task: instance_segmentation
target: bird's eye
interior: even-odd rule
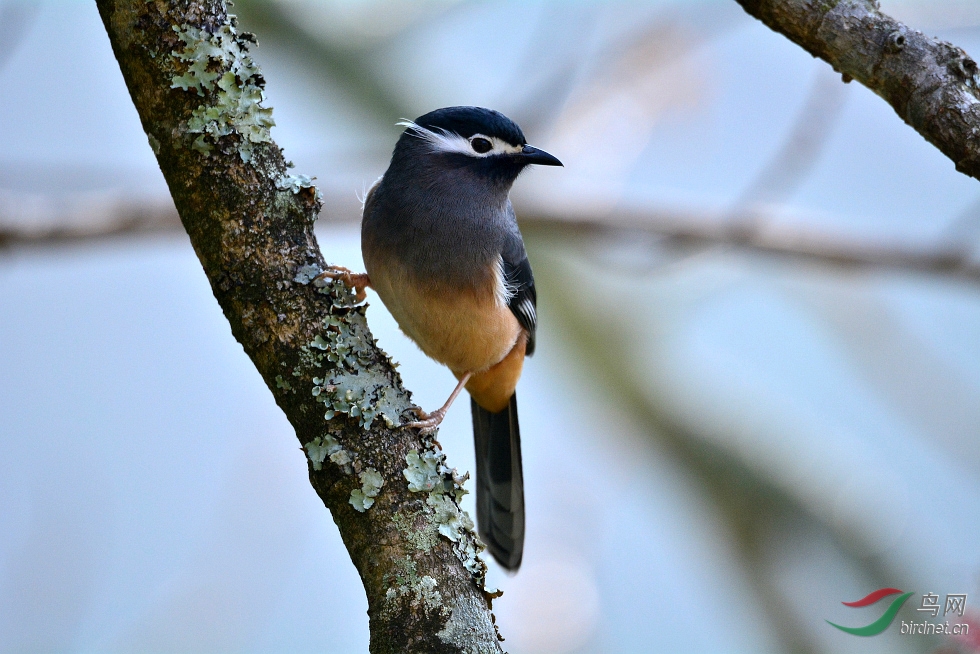
[[[490,141],[486,139],[481,137],[476,138],[472,139],[471,144],[472,148],[478,153],[485,153],[490,151],[493,147]]]

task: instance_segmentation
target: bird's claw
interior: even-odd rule
[[[325,279],[339,280],[346,286],[354,291],[356,303],[363,302],[366,298],[365,288],[370,285],[370,281],[369,276],[365,273],[354,273],[345,267],[339,266],[331,266],[314,278],[313,282],[321,281]]]
[[[429,434],[436,431],[445,417],[446,411],[440,409],[429,414],[420,409],[418,412],[419,420],[405,423],[403,427],[410,428],[418,428],[422,434]]]
[[[349,275],[353,274],[351,270],[343,266],[329,265],[316,277],[319,278],[323,278],[327,277],[333,279],[339,278],[345,275]]]

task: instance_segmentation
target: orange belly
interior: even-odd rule
[[[426,355],[448,366],[458,377],[467,372],[479,373],[487,370],[499,363],[511,353],[522,334],[522,328],[509,308],[498,301],[494,292],[493,277],[489,275],[485,290],[454,291],[437,284],[415,282],[406,273],[394,267],[382,266],[380,270],[369,265],[368,271],[372,285],[404,333],[415,342]]]
[[[507,408],[521,374],[525,356],[526,338],[522,334],[517,343],[502,361],[484,371],[473,375],[468,382],[465,387],[475,401],[483,408],[495,414]],[[455,373],[458,379],[463,375]]]

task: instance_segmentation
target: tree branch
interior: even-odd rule
[[[272,110],[261,106],[264,79],[247,52],[253,36],[238,31],[222,0],[96,0],[117,59],[184,226],[237,340],[241,343],[295,429],[307,455],[311,483],[331,512],[363,582],[368,599],[372,652],[501,652],[484,583],[485,570],[470,520],[458,507],[462,480],[449,469],[434,439],[397,427],[414,407],[388,357],[377,348],[364,318],[364,307],[351,306],[351,292],[338,284],[314,281],[325,266],[311,227],[321,203],[308,178],[287,174],[285,160],[269,135]]]
[[[728,214],[718,213],[645,210],[633,212],[619,211],[601,218],[567,209],[556,211],[540,206],[523,213],[520,218],[522,229],[529,236],[537,232],[547,233],[549,238],[556,233],[594,234],[620,230],[643,232],[662,237],[662,246],[684,248],[729,247],[758,254],[838,268],[909,271],[960,279],[973,283],[980,283],[980,263],[964,240],[972,235],[959,228],[935,244],[925,246],[848,237],[830,232],[779,224],[778,215],[758,211],[738,214],[741,219],[733,225]],[[102,205],[86,207],[87,221],[69,220],[59,213],[42,212],[25,219],[8,220],[0,206],[0,247],[32,247],[74,243],[119,236],[169,232],[183,229],[173,206],[148,206],[144,203],[110,201]],[[345,194],[329,198],[335,214],[334,224],[354,224],[360,217],[344,206],[351,199]]]
[[[9,195],[0,193],[0,253],[5,248],[49,246],[94,241],[120,236],[184,231],[179,216],[171,201],[161,202],[145,199],[141,201],[110,198],[70,197],[62,203],[45,202],[43,198],[32,197],[24,203],[32,206],[16,208],[4,206],[4,200],[9,199]]]
[[[855,79],[885,99],[902,119],[954,162],[958,171],[980,180],[980,76],[976,62],[961,49],[949,43],[926,36],[880,12],[874,0],[829,0],[821,3],[811,0],[736,0],[749,14],[802,47],[811,54],[826,61],[848,81]]]
[[[726,215],[693,214],[620,211],[598,220],[590,215],[576,215],[572,209],[559,212],[537,209],[521,216],[522,231],[528,235],[541,231],[588,234],[625,230],[649,233],[662,237],[664,246],[695,248],[718,247],[732,247],[768,256],[780,257],[840,268],[902,270],[941,275],[976,283],[980,281],[980,262],[974,259],[969,248],[958,243],[944,242],[928,247],[898,243],[874,242],[796,226],[781,226],[774,223],[772,215],[756,213],[740,215],[743,219],[733,226]]]

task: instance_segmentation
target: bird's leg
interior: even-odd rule
[[[366,294],[364,289],[370,285],[370,280],[368,274],[364,273],[352,273],[349,269],[339,266],[332,266],[318,275],[313,279],[313,283],[319,280],[327,279],[340,280],[342,283],[355,291],[355,298],[357,302],[363,302],[366,298]]]
[[[429,413],[419,410],[419,416],[420,420],[407,423],[403,426],[410,428],[419,428],[424,434],[436,430],[443,420],[448,410],[471,377],[473,373],[469,372],[461,377],[456,387],[444,405],[436,411]]]

